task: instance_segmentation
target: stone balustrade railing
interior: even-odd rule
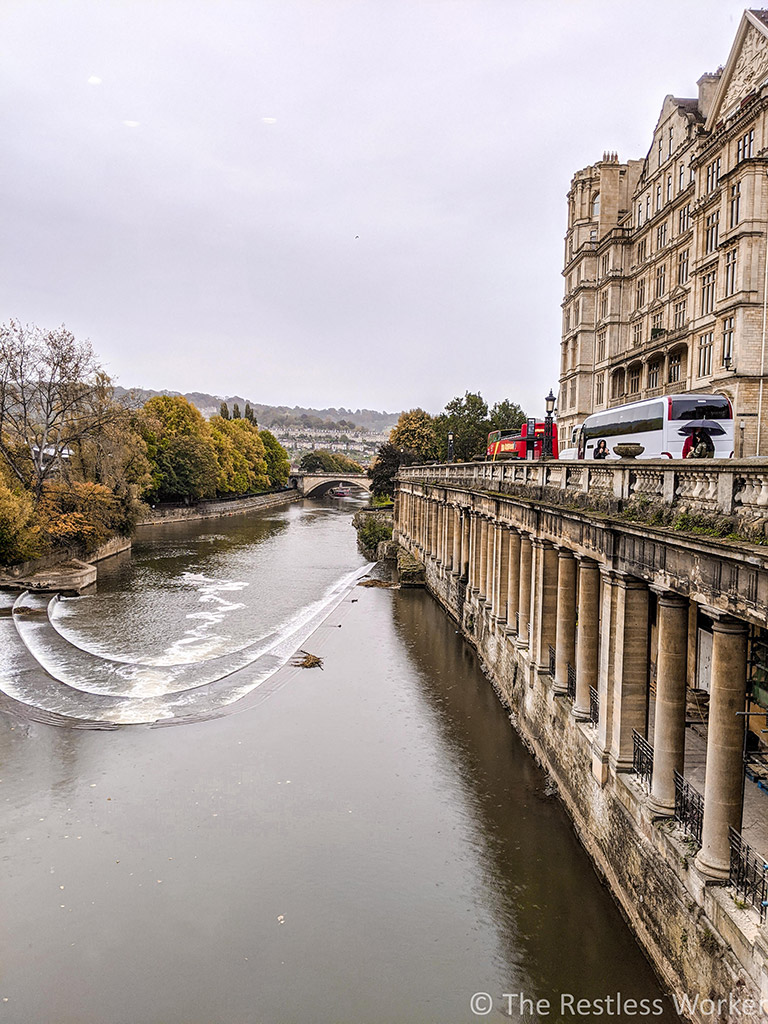
[[[587,500],[597,498],[621,504],[635,498],[667,506],[678,506],[689,511],[733,516],[754,521],[761,519],[768,521],[768,460],[722,460],[690,461],[664,460],[623,460],[600,463],[584,461],[516,461],[443,464],[403,467],[398,474],[401,480],[420,480],[481,490],[523,494],[529,491],[531,497],[555,496],[558,492],[560,500],[567,503],[569,497],[583,495]]]

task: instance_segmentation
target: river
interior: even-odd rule
[[[458,1024],[474,1021],[677,1020],[659,983],[576,839],[561,805],[513,731],[472,651],[426,592],[355,586],[371,568],[356,549],[351,500],[307,501],[267,513],[142,531],[131,553],[103,563],[94,595],[52,603],[23,598],[13,619],[7,594],[2,618],[2,689],[9,694],[1,717],[0,1023],[29,1024]],[[291,657],[298,645],[324,659],[322,669],[293,668]],[[618,1011],[617,993],[646,1005]]]

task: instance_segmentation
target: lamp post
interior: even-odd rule
[[[450,464],[454,461],[454,435],[453,431],[448,431],[447,436],[447,460]]]
[[[542,452],[542,458],[553,458],[553,413],[556,400],[551,388],[549,393],[545,399],[546,414],[544,424],[544,434]]]

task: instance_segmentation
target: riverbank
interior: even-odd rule
[[[137,523],[137,527],[147,527],[172,522],[188,522],[226,517],[280,507],[302,499],[302,495],[295,488],[283,491],[228,500],[210,501],[202,502],[192,506],[179,506],[151,508]]]

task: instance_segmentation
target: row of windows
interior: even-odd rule
[[[611,398],[614,399],[629,395],[639,394],[641,388],[642,366],[638,364],[629,368],[626,372],[622,369],[617,370],[611,378]],[[702,377],[710,376],[712,372],[715,342],[715,331],[709,331],[699,336],[697,376]],[[733,357],[734,327],[734,316],[723,319],[721,330],[721,365],[728,367]],[[683,352],[674,352],[667,358],[667,383],[673,384],[681,382],[683,370]],[[660,386],[664,361],[659,357],[647,364],[647,389],[654,389]],[[601,373],[595,377],[595,401],[598,405],[604,402],[605,375]]]
[[[705,217],[705,253],[713,252],[717,247],[719,240],[720,211],[716,210]],[[741,183],[736,183],[730,187],[728,207],[728,225],[731,229],[737,227],[740,221]],[[690,229],[692,221],[691,212],[691,203],[686,203],[678,212],[678,235],[684,234]],[[668,221],[656,227],[656,251],[661,250],[668,242]],[[636,245],[635,262],[640,265],[647,257],[647,239],[639,239]]]

